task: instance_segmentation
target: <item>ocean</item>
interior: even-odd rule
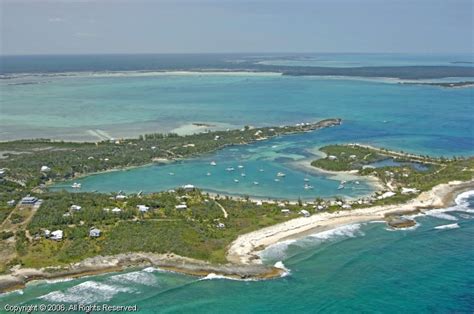
[[[402,313],[472,313],[474,309],[474,193],[471,191],[458,196],[456,206],[417,217],[418,226],[407,230],[389,231],[384,223],[376,222],[349,225],[269,247],[261,254],[267,263],[283,262],[289,273],[285,277],[264,281],[241,281],[211,276],[200,278],[162,271],[156,268],[134,269],[120,273],[114,273],[71,280],[46,282],[42,281],[30,283],[25,289],[0,296],[0,309],[7,304],[92,304],[137,305],[141,313],[313,313],[317,312],[338,313]]]
[[[2,57],[0,88],[1,95],[0,140],[40,137],[73,140],[96,140],[134,136],[148,132],[192,132],[196,130],[194,123],[205,123],[216,129],[237,128],[245,125],[264,126],[309,122],[332,117],[343,118],[341,126],[309,133],[278,138],[246,146],[227,148],[218,152],[168,165],[156,165],[81,178],[82,190],[144,192],[163,190],[190,183],[214,193],[253,196],[257,198],[313,199],[318,196],[356,197],[373,192],[370,182],[361,179],[359,184],[348,184],[344,190],[336,190],[341,178],[311,171],[300,165],[319,156],[317,148],[328,144],[356,142],[433,156],[470,156],[474,154],[474,140],[472,88],[446,88],[434,86],[398,84],[413,81],[389,76],[377,78],[341,76],[289,76],[264,71],[266,63],[281,67],[329,66],[342,68],[352,66],[472,66],[473,55],[296,55],[249,55],[85,56]],[[136,304],[145,313],[350,312],[445,312],[470,313],[474,311],[474,195],[468,193],[458,199],[456,207],[416,218],[419,224],[414,229],[391,231],[381,222],[351,225],[271,247],[263,253],[267,263],[283,262],[290,272],[286,277],[267,281],[241,281],[213,278],[197,278],[150,268],[58,282],[33,282],[23,290],[0,296],[1,309],[5,304],[82,303]],[[243,66],[259,73],[199,73],[203,69],[239,70]],[[442,77],[423,81],[466,81],[473,77]],[[304,178],[310,178],[314,190],[303,190]],[[277,172],[287,173],[280,182],[273,181]],[[223,170],[231,165],[238,171],[230,173]],[[70,182],[54,188],[69,189]],[[217,167],[210,167],[210,161],[216,161]]]

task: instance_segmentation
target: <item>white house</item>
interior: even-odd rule
[[[147,212],[149,209],[149,207],[145,205],[137,205],[138,210],[141,212]]]
[[[187,205],[185,204],[178,204],[180,205],[176,205],[175,208],[175,209],[179,210],[183,210],[187,209]]]
[[[26,197],[22,198],[22,200],[20,202],[21,205],[32,205],[36,204],[37,201],[38,203],[38,198],[27,195]]]
[[[309,217],[310,215],[310,213],[306,210],[301,210],[300,213],[302,215],[305,217]]]
[[[123,200],[127,198],[127,196],[125,195],[119,194],[115,196],[115,199],[118,200]]]
[[[417,193],[420,191],[414,188],[410,188],[402,187],[401,195],[402,194],[406,194]]]
[[[349,204],[345,204],[341,206],[343,207],[341,208],[346,209],[350,209],[353,207]]]
[[[89,232],[89,236],[95,238],[100,236],[101,234],[101,230],[94,227],[92,227]]]
[[[76,211],[80,211],[82,208],[81,206],[77,205],[73,205],[69,208],[72,210]]]
[[[41,172],[48,172],[52,169],[49,167],[44,165],[44,167],[43,165],[40,169]]]
[[[7,205],[10,206],[14,206],[16,203],[16,201],[14,200],[9,200],[11,201],[7,201]]]
[[[282,209],[281,212],[282,213],[287,215],[288,214],[291,212],[290,209]]]
[[[262,201],[257,201],[254,203],[258,206],[262,206],[263,205]]]
[[[50,233],[50,238],[51,240],[55,240],[57,241],[62,240],[63,236],[63,231],[61,230],[57,230]]]
[[[388,191],[377,197],[377,199],[385,199],[393,196],[397,194],[394,192]]]
[[[120,208],[116,207],[111,210],[113,213],[119,213],[123,210]]]
[[[333,161],[338,159],[337,158],[337,157],[333,155],[330,155],[329,154],[328,159]]]

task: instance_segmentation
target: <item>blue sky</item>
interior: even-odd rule
[[[4,54],[154,53],[259,52],[419,52],[426,53],[473,52],[473,0],[340,0],[288,1],[174,0],[127,0],[1,0],[0,52]]]

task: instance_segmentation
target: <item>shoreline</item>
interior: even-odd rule
[[[336,228],[348,224],[372,221],[377,220],[383,220],[387,214],[396,213],[413,212],[413,210],[423,210],[448,207],[452,205],[456,196],[461,193],[467,190],[474,190],[474,180],[465,182],[457,181],[435,186],[431,190],[423,192],[413,199],[403,204],[377,206],[355,209],[346,211],[342,210],[334,213],[322,213],[313,215],[309,217],[302,217],[293,219],[283,223],[268,227],[249,233],[239,236],[230,246],[227,254],[227,258],[230,262],[243,264],[247,265],[262,264],[262,260],[258,254],[265,248],[276,243],[290,239],[295,239],[303,237],[310,234]]]
[[[264,249],[271,245],[291,239],[298,239],[314,233],[332,229],[348,224],[379,220],[383,220],[387,214],[409,212],[419,210],[448,207],[452,205],[456,197],[465,191],[474,190],[474,180],[465,182],[456,181],[436,186],[404,204],[379,206],[370,207],[332,213],[322,213],[311,216],[298,218],[238,236],[230,245],[227,252],[228,264],[212,264],[208,262],[180,256],[171,253],[167,254],[143,253],[125,253],[112,256],[99,256],[88,258],[80,262],[61,267],[51,267],[39,269],[14,268],[11,274],[0,275],[0,292],[3,293],[24,288],[28,282],[36,280],[47,280],[65,278],[75,278],[106,273],[123,271],[133,267],[157,267],[162,270],[175,272],[202,277],[213,274],[240,280],[260,280],[277,278],[286,275],[287,269],[264,264],[258,254]]]

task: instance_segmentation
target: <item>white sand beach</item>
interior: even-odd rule
[[[450,205],[457,193],[474,188],[474,180],[466,182],[456,181],[436,186],[431,190],[422,193],[414,199],[404,204],[370,207],[351,210],[343,210],[333,213],[325,213],[315,214],[309,217],[303,217],[294,219],[272,226],[239,236],[230,246],[228,251],[227,258],[230,262],[240,264],[259,264],[263,263],[257,253],[266,247],[284,240],[302,237],[310,233],[314,233],[330,229],[349,224],[383,219],[386,214],[393,212],[411,211],[417,209],[428,209],[445,207]]]

